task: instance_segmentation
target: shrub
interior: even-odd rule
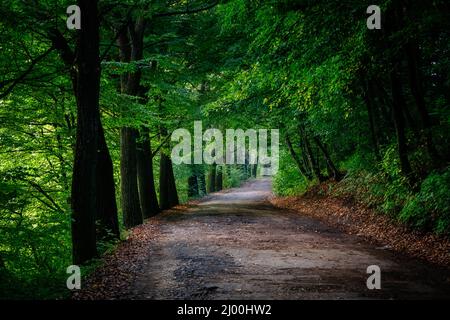
[[[450,234],[450,168],[448,168],[442,173],[435,172],[431,174],[422,182],[420,190],[416,195],[410,197],[399,216],[400,220],[405,222],[416,228],[431,230],[439,234]]]
[[[285,196],[296,195],[304,193],[308,187],[308,183],[304,177],[300,174],[299,170],[293,162],[287,152],[281,151],[280,156],[279,169],[273,179],[273,189],[275,194],[281,196]]]

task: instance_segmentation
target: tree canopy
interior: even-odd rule
[[[171,160],[171,133],[178,128],[193,130],[194,121],[202,121],[204,128],[280,129],[281,135],[280,167],[273,179],[275,194],[297,194],[316,184],[335,181],[342,192],[350,193],[368,205],[397,218],[411,227],[446,235],[450,233],[450,117],[449,2],[443,1],[381,0],[382,28],[370,31],[366,25],[368,1],[250,0],[207,1],[185,0],[77,0],[81,13],[81,30],[68,30],[66,9],[75,1],[60,0],[42,1],[3,0],[0,4],[0,262],[0,295],[52,297],[60,296],[64,289],[67,265],[91,263],[125,235],[125,230],[140,224],[146,219],[187,200],[229,187],[257,174],[258,167],[249,165],[174,165]]]

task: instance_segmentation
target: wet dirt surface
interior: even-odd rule
[[[163,216],[159,231],[152,244],[152,249],[131,286],[130,292],[121,298],[133,299],[413,299],[450,298],[449,272],[400,256],[367,243],[358,237],[344,234],[314,219],[274,207],[266,200],[271,194],[271,184],[269,179],[260,179],[247,183],[244,187],[215,194],[184,212]],[[369,265],[378,265],[381,269],[381,290],[368,290],[365,283],[370,275],[365,272]]]

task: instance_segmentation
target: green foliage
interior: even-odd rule
[[[280,159],[279,170],[273,179],[273,190],[276,195],[283,196],[299,195],[305,192],[310,184],[300,173],[298,169],[291,159],[288,153],[283,150],[280,154]]]
[[[440,173],[435,172],[429,175],[422,183],[419,192],[410,197],[400,213],[399,218],[403,221],[419,229],[426,230],[432,230],[436,233],[450,235],[450,168]]]
[[[159,16],[158,13],[184,11],[187,5],[186,1],[138,0],[100,0],[102,15],[101,37],[102,69],[100,100],[103,128],[113,163],[118,203],[120,209],[120,127],[149,130],[152,150],[158,150],[153,159],[155,186],[159,191],[159,152],[171,153],[165,134],[182,127],[191,131],[194,120],[202,120],[204,128],[279,128],[281,141],[280,168],[273,180],[274,192],[279,195],[301,194],[310,186],[318,182],[320,174],[331,179],[330,160],[345,177],[337,187],[340,192],[349,193],[367,204],[416,228],[444,234],[449,233],[450,126],[448,6],[444,0],[436,0],[431,7],[425,0],[404,7],[404,24],[391,31],[387,23],[381,32],[368,30],[365,23],[368,1],[308,0],[251,1],[245,0],[222,1],[213,9],[202,13]],[[70,203],[71,177],[77,120],[76,107],[70,75],[57,50],[47,51],[53,46],[48,32],[53,28],[65,30],[65,9],[72,1],[35,1],[3,0],[0,4],[2,14],[0,46],[0,294],[9,297],[57,297],[63,294],[66,267],[71,264]],[[116,32],[129,17],[148,19],[144,40],[144,59],[123,63],[115,46]],[[405,122],[406,157],[412,166],[413,177],[405,177],[399,155],[398,125],[392,118],[394,99],[391,77],[396,60],[405,104],[402,114]],[[406,45],[417,45],[417,71],[426,111],[430,118],[428,129],[413,92]],[[223,188],[236,187],[250,177],[241,164],[223,167]],[[138,70],[142,71],[139,98],[121,93],[120,78]],[[175,165],[174,170],[180,202],[188,201],[187,181],[192,172],[187,165]],[[388,14],[398,1],[384,0],[379,3],[388,22]],[[75,46],[76,32],[62,32],[70,49]],[[430,133],[439,157],[431,158],[426,133]],[[298,161],[294,161],[284,141],[289,136]],[[111,250],[115,243],[99,243],[100,252]],[[200,1],[190,1],[189,8],[204,4]],[[202,168],[207,175],[208,166]]]
[[[11,172],[0,172],[0,177],[4,177],[0,182],[0,255],[4,262],[8,274],[7,281],[0,282],[0,298],[12,297],[31,298],[57,297],[63,295],[64,287],[65,268],[71,264],[71,252],[68,211],[56,211],[48,207],[49,203],[44,204],[48,199],[42,197],[31,187],[23,182],[23,178]]]
[[[317,136],[326,146],[337,167],[345,174],[345,179],[336,187],[340,192],[351,194],[368,205],[420,228],[442,233],[446,232],[448,207],[445,201],[448,183],[445,174],[438,175],[432,170],[446,168],[449,160],[449,120],[448,42],[441,42],[449,37],[443,27],[448,25],[442,14],[449,11],[442,0],[435,4],[441,9],[434,11],[421,2],[414,6],[408,6],[404,12],[405,24],[400,26],[400,30],[390,31],[387,19],[385,29],[391,33],[387,37],[368,30],[361,15],[367,7],[367,3],[352,1],[278,2],[269,4],[237,1],[231,3],[226,13],[222,13],[222,34],[238,32],[238,22],[246,21],[244,40],[246,50],[240,70],[230,74],[232,81],[223,84],[221,97],[209,105],[212,110],[228,113],[259,113],[273,127],[281,127],[284,135],[289,136],[299,159],[305,167],[309,166],[304,156],[309,153],[302,142]],[[405,67],[400,69],[402,88],[406,106],[402,116],[405,122],[406,157],[413,171],[409,177],[403,173],[396,127],[403,125],[394,123],[391,116],[393,92],[389,75],[396,60],[401,60]],[[421,60],[419,72],[424,79],[425,103],[433,122],[432,141],[427,142],[420,127],[424,120],[418,109],[410,74],[407,68],[411,62],[405,55],[406,41],[413,41],[407,45],[417,43]],[[285,151],[281,152],[280,169],[274,180],[274,189],[277,194],[284,195],[303,193],[308,183]],[[316,158],[322,174],[327,174],[320,152],[312,145],[312,157]],[[395,9],[396,1],[382,1],[380,5],[385,15]],[[441,157],[432,159],[427,144],[434,144]],[[435,72],[441,76],[429,77]],[[434,36],[432,30],[439,30]],[[421,188],[417,193],[416,184]],[[298,132],[301,127],[305,132]]]
[[[245,172],[242,166],[237,165],[233,165],[231,166],[225,166],[224,168],[223,185],[224,188],[232,188],[239,187],[243,181],[247,179],[248,177]]]
[[[441,172],[434,172],[427,176],[421,183],[420,190],[416,193],[410,190],[404,178],[399,173],[398,160],[396,164],[392,163],[386,167],[387,172],[369,172],[362,169],[350,170],[348,176],[334,189],[337,194],[353,195],[358,200],[373,208],[399,219],[400,222],[405,223],[416,229],[424,231],[431,231],[441,235],[450,235],[450,199],[448,195],[450,191],[450,171],[448,168]],[[394,153],[387,151],[385,161]]]
[[[179,199],[182,204],[188,200],[188,189],[187,180],[191,173],[191,168],[187,165],[174,165],[174,174],[176,178],[176,183]]]

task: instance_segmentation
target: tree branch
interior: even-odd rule
[[[30,74],[38,62],[45,58],[51,51],[53,51],[54,47],[51,47],[45,52],[41,55],[34,59],[25,71],[17,78],[12,81],[10,80],[5,81],[4,83],[7,83],[12,82],[12,83],[4,92],[0,93],[0,99],[4,98],[10,94],[12,92],[16,85],[20,84],[27,76],[29,74]]]
[[[51,205],[50,205],[41,199],[40,199],[36,197],[37,201],[38,200],[50,208],[51,208],[57,212],[64,212],[64,211],[50,196],[43,188],[36,183],[30,180],[27,180],[28,183],[40,193],[48,200],[50,201]]]
[[[179,15],[187,14],[191,14],[200,12],[205,11],[211,9],[219,4],[219,2],[218,0],[206,6],[190,10],[190,9],[179,11],[174,11],[162,13],[158,13],[152,16],[155,18],[172,16]]]
[[[74,63],[75,59],[75,54],[70,47],[66,39],[60,31],[55,28],[48,30],[47,36],[48,38],[52,43],[54,47],[59,53],[63,61],[68,67],[72,67]]]
[[[154,158],[161,148],[166,144],[167,144],[167,143],[171,137],[171,135],[167,135],[156,149],[152,151],[151,158]]]

